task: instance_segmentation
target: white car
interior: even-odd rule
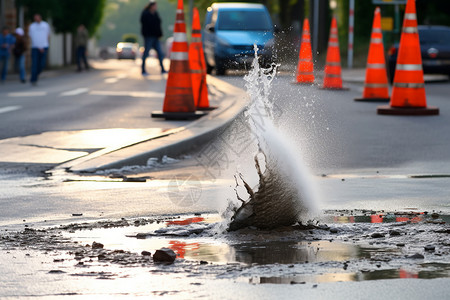
[[[137,55],[139,52],[139,45],[135,43],[119,42],[117,45],[116,50],[117,58],[120,59],[136,59]]]

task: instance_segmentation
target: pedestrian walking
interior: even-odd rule
[[[27,45],[23,29],[19,27],[20,28],[16,28],[15,32],[16,38],[16,42],[14,47],[13,52],[15,59],[15,69],[19,71],[19,76],[22,83],[26,82],[25,60],[25,54],[27,49]]]
[[[76,38],[75,36],[76,49],[77,71],[80,72],[82,71],[82,63],[83,63],[86,70],[89,70],[89,66],[88,64],[86,55],[87,51],[87,46],[89,38],[89,34],[86,28],[82,23],[78,28],[77,31]]]
[[[30,25],[29,30],[29,35],[31,39],[31,56],[32,60],[31,75],[31,80],[30,80],[33,85],[36,85],[38,77],[45,67],[49,44],[50,28],[47,22],[43,21],[40,14],[34,14],[34,22]]]
[[[163,60],[164,56],[159,40],[162,37],[161,20],[157,11],[157,4],[154,0],[150,0],[150,2],[144,9],[141,14],[140,20],[141,24],[141,33],[144,38],[144,43],[145,49],[142,58],[142,75],[147,76],[146,67],[145,68],[146,59],[149,55],[149,53],[152,48],[156,50],[159,60],[161,68],[161,73],[166,73],[163,64]]]
[[[8,70],[8,64],[11,51],[11,50],[14,46],[15,42],[15,37],[9,32],[9,28],[6,26],[2,28],[2,32],[0,36],[0,54],[1,76],[1,82],[3,83],[6,79],[7,74]]]

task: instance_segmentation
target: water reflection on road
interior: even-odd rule
[[[361,228],[355,227],[347,227],[346,235],[355,237],[352,242],[347,238],[332,237],[312,231],[293,231],[289,229],[280,232],[248,231],[237,233],[214,233],[214,227],[221,222],[219,215],[211,215],[194,216],[149,224],[141,227],[85,230],[69,233],[68,236],[82,244],[91,244],[95,241],[103,243],[107,249],[117,250],[121,249],[133,252],[154,251],[163,247],[171,248],[177,255],[178,259],[182,259],[215,265],[235,265],[242,266],[245,275],[240,274],[239,280],[247,280],[251,283],[267,283],[292,284],[345,281],[358,281],[401,278],[421,278],[425,279],[450,277],[450,265],[445,260],[445,242],[440,251],[430,253],[425,260],[405,260],[409,251],[414,251],[414,245],[402,244],[398,241],[407,241],[408,237],[401,237],[395,242],[393,233],[387,241],[375,240],[370,234],[358,235]],[[443,224],[450,216],[430,215],[418,212],[407,212],[399,214],[379,212],[375,214],[346,216],[341,212],[335,211],[335,216],[328,214],[325,219],[334,220],[328,224],[360,224],[366,228],[371,223],[387,222],[387,226],[423,224]],[[402,230],[420,231],[424,229],[402,227]]]

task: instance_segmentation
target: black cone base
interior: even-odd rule
[[[198,111],[192,112],[168,112],[158,111],[154,111],[150,114],[152,118],[163,118],[167,120],[184,120],[197,119],[203,116],[207,115],[207,113]]]
[[[413,116],[426,115],[438,115],[439,113],[439,108],[435,107],[392,107],[387,105],[385,106],[379,106],[377,109],[377,114],[388,115],[409,115]]]
[[[389,102],[390,100],[390,98],[355,98],[354,101],[363,102]]]

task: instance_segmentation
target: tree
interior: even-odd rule
[[[71,33],[75,33],[77,28],[80,24],[84,24],[88,31],[91,37],[94,35],[102,20],[104,9],[106,4],[106,0],[78,0],[74,1],[64,0],[42,0],[38,1],[34,0],[18,0],[18,5],[23,5],[26,9],[26,15],[27,19],[32,20],[32,16],[37,13],[41,14],[44,19],[51,18],[55,32],[64,34]],[[67,64],[66,51],[66,40],[64,37],[64,47],[63,51],[64,59],[64,64]]]
[[[57,0],[18,0],[18,5],[24,6],[26,9],[26,17],[28,20],[32,20],[33,15],[37,13],[41,14],[44,19],[52,18],[52,24],[56,32],[61,33],[74,33],[79,24],[84,24],[90,33],[91,37],[95,33],[102,20],[104,8],[106,4],[106,0],[78,0],[74,1],[64,0],[65,1]]]

